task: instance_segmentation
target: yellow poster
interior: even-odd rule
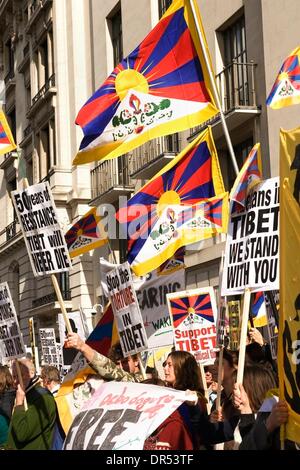
[[[280,188],[280,294],[280,318],[278,342],[278,359],[280,398],[285,400],[289,407],[289,419],[285,429],[285,438],[296,442],[300,442],[300,203],[299,199],[300,191],[300,127],[291,131],[281,131],[280,174],[281,181]]]

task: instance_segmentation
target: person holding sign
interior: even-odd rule
[[[144,380],[143,376],[139,371],[139,364],[137,359],[133,356],[128,356],[120,361],[119,365],[113,362],[112,360],[96,351],[83,341],[77,333],[69,333],[67,340],[65,343],[65,347],[70,348],[74,348],[81,352],[88,362],[91,367],[105,380],[109,381],[111,380],[129,382],[140,382]]]
[[[32,362],[28,359],[20,359],[19,366],[23,382],[24,390],[20,385],[17,372],[17,366],[16,361],[13,365],[13,376],[17,386],[15,406],[10,425],[6,448],[14,450],[47,450],[51,449],[55,424],[57,418],[55,401],[51,393],[39,385],[39,379],[35,373],[35,368]],[[29,409],[25,410],[24,405],[25,395]]]
[[[16,391],[13,386],[13,379],[11,374],[7,366],[2,366],[1,364],[0,369],[0,447],[6,444],[8,433],[9,425],[11,418],[13,408],[14,404]]]

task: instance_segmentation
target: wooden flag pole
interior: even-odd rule
[[[19,361],[16,358],[15,365],[16,363],[16,367],[18,378],[19,383],[22,389],[24,390],[24,385],[22,375],[21,373]],[[26,412],[28,410],[28,406],[26,396],[26,394],[25,393],[24,400],[24,408]]]
[[[56,293],[57,297],[63,316],[66,327],[68,333],[72,333],[72,328],[70,323],[62,296],[58,282],[56,276],[53,274],[51,274],[51,279],[54,289]],[[25,188],[26,190],[29,186],[28,179],[26,178],[22,178],[24,190]]]
[[[239,174],[239,170],[234,152],[234,151],[229,133],[224,114],[222,109],[218,91],[216,85],[215,78],[211,66],[211,62],[206,48],[205,43],[199,22],[197,16],[195,7],[194,0],[190,0],[190,3],[193,15],[201,46],[204,58],[207,68],[210,79],[212,90],[216,104],[219,110],[222,125],[225,137],[233,166],[236,176]]]
[[[244,294],[243,309],[241,327],[240,340],[239,355],[238,366],[237,377],[236,381],[238,385],[243,383],[244,368],[245,359],[246,345],[247,331],[250,305],[251,291],[249,288],[246,288]]]
[[[221,405],[221,396],[222,384],[222,380],[223,360],[223,354],[224,346],[221,346],[220,349],[218,360],[218,377],[217,390],[216,407],[217,412],[220,409]]]

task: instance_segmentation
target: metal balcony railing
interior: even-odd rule
[[[18,220],[16,218],[12,223],[5,227],[5,229],[0,232],[0,246],[4,245],[6,243],[15,237],[21,231]]]
[[[32,99],[32,106],[40,100],[46,93],[51,87],[55,87],[55,74],[53,74],[46,82],[45,84]]]
[[[122,156],[117,159],[109,160],[101,163],[95,168],[91,172],[92,196],[92,200],[102,195],[108,191],[114,188],[119,187],[130,187],[130,181],[128,163],[128,156]]]
[[[224,113],[228,112],[233,109],[240,108],[257,108],[256,98],[255,77],[255,69],[257,65],[252,61],[249,63],[241,63],[234,61],[224,68],[216,77],[217,84]]]
[[[219,93],[222,109],[225,114],[238,109],[257,109],[257,105],[255,79],[255,72],[257,65],[252,61],[249,63],[241,63],[234,61],[226,66],[216,77],[216,82]],[[213,124],[219,117],[217,116],[208,121],[203,125],[192,128],[190,134],[193,135],[198,132],[204,127],[209,124]]]
[[[130,175],[135,173],[142,168],[150,164],[159,158],[163,155],[174,155],[174,156],[180,152],[181,142],[180,138],[178,133],[162,137],[156,138],[135,149],[129,154],[130,164]]]
[[[32,301],[32,308],[36,308],[50,303],[58,301],[57,296],[55,292],[52,292]],[[61,290],[61,292],[63,300],[71,300],[71,290]]]

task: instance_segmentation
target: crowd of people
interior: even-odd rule
[[[163,365],[164,376],[160,377],[155,369],[149,369],[146,378],[137,356],[124,357],[119,344],[114,346],[107,357],[97,352],[89,346],[75,333],[69,333],[65,346],[81,352],[99,380],[107,382],[112,381],[139,382],[186,391],[187,400],[165,420],[158,427],[144,442],[144,450],[201,450],[210,449],[261,450],[280,449],[280,426],[288,421],[288,408],[285,402],[278,399],[278,382],[276,362],[272,360],[268,346],[258,330],[251,328],[246,353],[243,384],[236,384],[237,375],[238,353],[225,348],[222,352],[222,364],[219,368],[219,357],[213,365],[205,366],[203,375],[194,356],[188,352],[171,350]],[[28,357],[13,362],[11,370],[6,366],[0,366],[0,445],[2,449],[53,450],[63,449],[63,445],[68,429],[63,429],[59,409],[56,405],[56,396],[60,387],[60,373],[56,367],[47,365],[42,368],[40,376],[37,376],[33,363]],[[218,373],[220,368],[221,394],[217,407]],[[297,443],[285,442],[286,448],[297,449]],[[74,398],[79,389],[74,385]]]

